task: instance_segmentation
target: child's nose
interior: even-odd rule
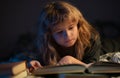
[[[70,32],[68,31],[64,31],[63,34],[64,38],[68,38],[70,36]]]

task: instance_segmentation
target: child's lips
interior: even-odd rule
[[[71,40],[67,40],[66,43],[69,43],[73,41],[73,39],[69,39]]]

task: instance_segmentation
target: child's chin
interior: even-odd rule
[[[75,44],[70,44],[72,45],[65,45],[64,47],[68,48],[73,46]]]

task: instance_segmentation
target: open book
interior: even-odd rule
[[[21,73],[26,71],[27,66],[26,68],[26,62],[24,61],[20,61],[22,62],[14,62],[10,63],[0,64],[0,77],[7,77],[14,76],[14,77]],[[24,75],[27,75],[27,71],[26,73],[24,73]],[[22,74],[22,75],[23,75],[23,74]]]
[[[87,68],[81,65],[77,64],[62,65],[58,66],[48,66],[41,68],[38,69],[32,72],[34,73],[31,74],[36,75],[46,75],[55,74],[70,73],[120,73],[120,64],[119,63],[105,62],[97,62],[99,63],[95,63],[90,66]]]

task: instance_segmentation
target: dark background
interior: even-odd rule
[[[52,1],[54,0],[0,0],[0,21],[1,19],[0,28],[0,60],[4,60],[9,58],[12,54],[12,51],[16,45],[16,43],[19,39],[20,36],[27,33],[34,33],[36,30],[36,25],[38,17],[42,7],[48,2]],[[110,29],[111,30],[107,32],[109,38],[114,38],[119,36],[120,22],[120,0],[65,0],[63,1],[68,1],[72,3],[74,5],[80,9],[87,21],[88,20],[101,34],[102,35],[104,31],[102,32],[103,28],[102,30],[103,27],[109,28],[109,26],[111,27],[115,27]],[[116,29],[118,30],[114,29],[115,28],[118,28]]]

